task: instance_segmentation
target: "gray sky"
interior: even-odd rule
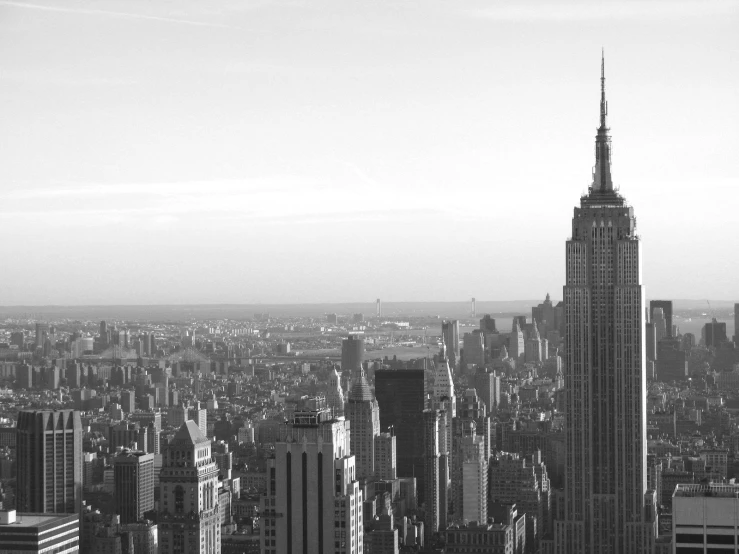
[[[511,1],[357,0],[192,0],[0,1],[0,258],[0,304],[45,304],[365,301],[380,297],[389,301],[538,298],[548,292],[560,299],[572,209],[591,181],[599,97],[600,48],[605,47],[609,121],[613,134],[614,182],[635,208],[643,244],[644,281],[649,297],[739,299],[738,190],[739,1],[733,0]]]

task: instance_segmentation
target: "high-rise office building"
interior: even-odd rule
[[[667,337],[673,337],[673,305],[671,300],[650,300],[649,305],[650,321],[654,321],[656,309],[661,309],[663,317],[665,321],[665,329]]]
[[[382,310],[381,299],[377,297],[376,302],[376,317],[381,319],[382,315]]]
[[[144,513],[154,509],[154,454],[131,450],[123,450],[112,457],[112,463],[114,475],[115,491],[114,499],[116,512],[121,518],[121,524],[135,523],[144,518]]]
[[[709,553],[736,552],[739,533],[739,485],[729,484],[678,484],[674,490],[672,501],[673,527],[673,545],[677,553],[703,552],[705,547]]]
[[[490,314],[485,314],[480,320],[480,330],[484,333],[498,333],[496,326],[496,319],[492,318]]]
[[[293,553],[322,554],[334,553],[359,554],[363,553],[363,497],[356,477],[355,458],[350,451],[350,427],[343,418],[335,419],[322,398],[314,398],[297,408],[292,419],[279,427],[279,437],[275,445],[275,458],[268,461],[268,485],[260,512],[261,552],[265,554]]]
[[[135,411],[135,390],[125,390],[120,392],[120,396],[121,406],[123,411],[129,414]]]
[[[36,372],[33,366],[28,364],[23,363],[16,366],[16,383],[19,388],[29,390],[33,388],[35,384],[34,382],[34,378],[38,379]]]
[[[460,354],[459,322],[456,320],[451,320],[449,321],[442,321],[442,342],[445,347],[449,361],[449,363],[453,370],[455,371],[459,362]]]
[[[541,462],[539,453],[530,461],[515,454],[501,452],[490,462],[489,473],[489,492],[490,502],[502,505],[508,505],[515,504],[526,516],[526,524],[527,536],[526,543],[533,546],[532,551],[538,551],[538,546],[542,536],[546,533],[550,506],[549,489],[549,482],[545,465]]]
[[[43,347],[46,341],[50,335],[50,328],[49,324],[43,323],[35,323],[35,340],[34,344],[35,348]]]
[[[41,411],[21,411],[18,416],[17,429],[17,480],[16,505],[19,511],[46,513],[79,513],[82,505],[83,473],[82,425],[79,411],[72,410]]]
[[[500,377],[492,370],[487,370],[481,367],[475,374],[473,380],[475,389],[480,399],[484,402],[488,412],[491,412],[497,408],[500,402]]]
[[[344,416],[344,406],[345,402],[343,390],[341,386],[341,378],[334,367],[329,373],[328,387],[326,393],[326,400],[330,409],[332,409],[335,416]]]
[[[180,428],[165,449],[163,456],[163,465],[160,475],[160,501],[159,514],[160,554],[221,554],[220,524],[220,508],[218,500],[218,467],[211,455],[211,441],[204,436],[195,422],[188,420]]]
[[[555,310],[549,294],[547,292],[544,302],[535,307],[532,307],[532,320],[538,322],[539,322],[543,336],[546,337],[549,331],[556,330],[555,323]]]
[[[470,418],[457,417],[454,421],[454,437],[452,485],[452,490],[454,495],[452,519],[456,522],[467,521],[487,521],[488,463],[485,453],[485,445],[484,436],[476,434],[476,423],[474,419]]]
[[[645,324],[645,351],[646,359],[653,362],[656,360],[657,351],[656,328],[654,322],[650,322]]]
[[[646,467],[646,387],[644,340],[644,295],[641,283],[640,245],[634,211],[614,187],[611,178],[611,141],[606,121],[605,79],[602,66],[600,120],[596,138],[596,159],[591,187],[574,211],[571,239],[566,244],[565,326],[565,403],[566,459],[564,517],[555,527],[555,548],[557,553],[651,553],[655,530],[647,506],[654,504],[648,499]]]
[[[476,424],[476,433],[483,438],[485,446],[484,456],[487,460],[495,448],[495,425],[490,415],[487,414],[486,405],[482,398],[478,396],[476,389],[469,388],[465,390],[461,396],[457,398],[457,412],[455,421],[462,419],[469,420],[474,420]],[[457,432],[453,430],[453,442]],[[452,450],[456,451],[454,445]]]
[[[442,498],[439,488],[440,482],[439,464],[440,460],[439,446],[440,424],[440,410],[428,409],[423,412],[424,462],[424,528],[427,545],[432,535],[440,530],[440,513]]]
[[[485,361],[485,349],[484,336],[482,332],[476,329],[473,333],[465,333],[463,337],[463,353],[464,363],[468,369],[473,365],[479,368],[484,367]]]
[[[68,514],[19,513],[14,510],[0,512],[0,552],[7,554],[49,554],[53,553],[66,554],[72,554],[80,552],[80,514]]]
[[[656,373],[656,379],[663,382],[684,381],[688,379],[689,361],[688,352],[682,349],[680,339],[666,338],[658,343],[657,349],[655,369]]]
[[[655,336],[657,343],[663,339],[669,337],[668,328],[668,324],[663,309],[660,307],[655,307],[653,311],[652,310],[651,321],[655,328]]]
[[[383,432],[376,436],[374,441],[375,455],[375,461],[374,466],[375,478],[379,480],[395,480],[397,477],[397,471],[396,454],[397,448],[396,437],[391,432]]]
[[[196,402],[194,407],[188,409],[188,416],[190,420],[194,421],[199,428],[203,436],[207,436],[207,410],[204,404],[200,402]]]
[[[717,322],[716,318],[712,318],[711,322],[705,324],[702,330],[702,336],[706,347],[718,347],[725,343],[728,339],[727,335],[726,322]]]
[[[438,447],[439,457],[439,505],[438,510],[440,527],[445,528],[447,524],[448,512],[451,505],[451,469],[453,464],[452,455],[452,429],[453,421],[456,416],[457,403],[453,381],[449,362],[447,358],[447,351],[443,343],[436,364],[433,393],[429,407],[439,411],[439,430]]]
[[[382,431],[387,431],[391,426],[396,437],[397,473],[399,477],[415,477],[417,482],[417,491],[419,503],[423,501],[424,447],[423,434],[418,431],[423,428],[423,411],[425,407],[424,382],[424,369],[389,370],[385,369],[375,371],[375,393],[380,412],[380,426]]]
[[[372,393],[361,366],[356,374],[356,378],[344,408],[345,417],[351,424],[350,442],[351,452],[355,457],[356,473],[357,479],[362,480],[371,479],[375,474],[375,441],[380,432],[380,423],[379,406]]]
[[[520,325],[520,319],[514,318],[512,326],[512,331],[510,334],[509,342],[507,352],[512,359],[518,361],[525,353],[525,344],[524,335]]]
[[[342,340],[341,366],[342,372],[350,372],[349,374],[355,377],[362,366],[364,359],[364,339],[361,335],[352,334]]]

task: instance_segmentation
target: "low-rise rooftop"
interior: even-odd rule
[[[672,498],[683,497],[712,497],[735,498],[739,498],[739,485],[733,484],[678,484]]]

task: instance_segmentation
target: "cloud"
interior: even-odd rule
[[[739,14],[738,3],[734,0],[617,0],[599,2],[585,1],[554,2],[550,1],[540,2],[526,2],[518,1],[497,1],[478,9],[465,11],[468,15],[500,21],[518,22],[535,21],[573,22],[609,19],[636,19],[667,18],[674,19],[712,15],[722,15]]]
[[[17,8],[60,13],[90,15],[97,15],[118,18],[144,20],[203,27],[224,28],[234,28],[229,25],[219,23],[200,21],[170,17],[158,16],[126,12],[81,8],[72,8],[30,3],[20,2],[9,0],[0,0],[0,5]]]
[[[207,221],[209,225],[247,226],[284,223],[305,224],[358,221],[396,221],[414,217],[435,216],[462,217],[464,210],[450,202],[439,207],[433,198],[408,191],[383,188],[387,193],[378,194],[380,185],[352,164],[346,163],[359,183],[349,195],[346,187],[348,182],[345,176],[324,180],[285,175],[238,181],[210,181],[175,183],[97,184],[10,190],[0,194],[0,218],[19,222],[32,220],[46,227],[62,226],[89,227],[121,224],[161,228],[172,227],[185,222],[189,225]]]
[[[135,196],[169,197],[196,196],[207,196],[240,193],[277,192],[293,187],[318,187],[322,184],[314,179],[280,175],[271,177],[242,180],[196,181],[182,182],[126,183],[70,185],[62,183],[54,187],[14,189],[0,194],[0,199],[5,201],[20,200],[38,200],[60,198],[89,198]]]

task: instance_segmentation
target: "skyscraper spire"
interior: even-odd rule
[[[606,128],[607,104],[605,97],[605,87],[604,64],[604,50],[602,49],[601,76],[601,93],[600,116],[600,128]]]
[[[611,140],[606,122],[607,110],[607,105],[605,94],[604,55],[602,50],[601,76],[600,126],[597,131],[596,140],[596,161],[593,173],[593,183],[591,187],[591,193],[608,193],[613,191],[610,168],[611,152]]]

